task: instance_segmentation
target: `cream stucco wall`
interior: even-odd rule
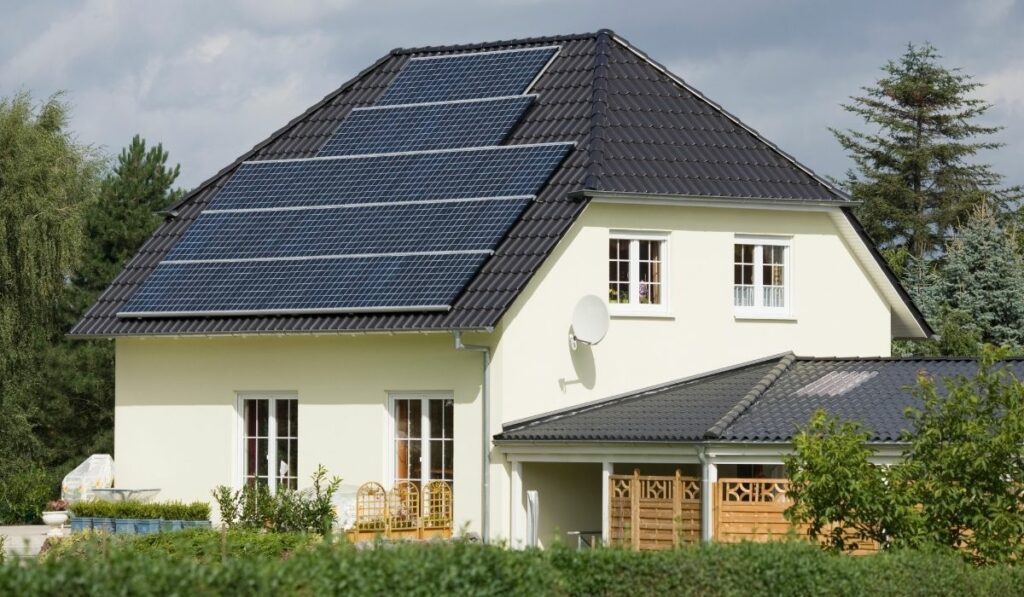
[[[826,213],[666,206],[632,206],[592,203],[491,334],[469,335],[465,341],[493,346],[491,434],[499,432],[503,423],[783,351],[815,356],[872,356],[889,354],[890,312],[886,303],[855,260]],[[457,524],[480,530],[480,354],[455,351],[450,333],[431,334],[134,338],[117,339],[115,454],[118,486],[161,488],[160,499],[208,499],[211,488],[240,480],[237,396],[242,392],[288,392],[299,399],[299,473],[304,481],[320,463],[352,485],[375,479],[388,485],[388,391],[451,391],[456,399],[455,509]],[[587,293],[606,297],[608,239],[611,228],[668,232],[670,316],[657,318],[613,317],[607,337],[599,345],[571,350],[568,341],[571,312],[578,299]],[[792,321],[736,320],[732,307],[732,247],[737,233],[791,235]],[[491,468],[492,536],[509,537],[509,464],[495,451]],[[556,468],[534,470],[534,482],[560,478]],[[600,474],[589,467],[576,472]]]
[[[505,376],[500,388],[501,420],[506,422],[785,351],[811,356],[886,356],[890,354],[890,310],[841,239],[827,213],[667,206],[632,206],[592,203],[517,301],[502,322],[496,361]],[[567,343],[574,304],[585,294],[607,297],[609,230],[668,231],[669,317],[612,317],[607,337],[596,346],[581,345],[574,352]],[[733,247],[737,234],[791,235],[792,320],[737,320],[732,305]]]
[[[298,397],[300,487],[319,463],[351,485],[369,481],[385,481],[389,417],[387,401],[389,391],[451,391],[455,400],[455,516],[459,525],[480,519],[480,413],[481,355],[455,351],[450,334],[403,334],[391,336],[310,336],[183,338],[122,338],[117,340],[115,435],[116,482],[119,487],[160,487],[159,499],[208,500],[213,486],[236,483],[240,479],[238,394],[248,392],[282,392]]]

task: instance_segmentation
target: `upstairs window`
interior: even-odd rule
[[[609,282],[608,299],[613,311],[632,311],[637,312],[664,311],[667,303],[667,239],[665,235],[650,233],[624,233],[613,233],[609,241]]]
[[[751,239],[739,238],[734,246],[734,306],[738,315],[767,316],[788,315],[790,307],[789,241],[785,239],[775,239],[769,238]]]

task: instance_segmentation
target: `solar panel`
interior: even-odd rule
[[[241,165],[225,186],[212,200],[210,209],[231,209],[339,205],[358,203],[492,197],[536,194],[571,148],[572,142],[411,153],[291,160],[247,162]]]
[[[458,54],[412,58],[405,65],[378,101],[377,105],[443,101],[514,95],[523,93],[557,51],[558,47],[540,47],[526,49]]]
[[[262,211],[256,212],[207,212],[200,215],[166,257],[166,261],[223,259],[240,259],[438,251],[492,250],[532,199],[527,196],[495,199],[465,200],[408,204],[378,204],[340,208]]]
[[[487,254],[473,254],[397,255],[371,257],[218,263],[161,263],[118,315],[124,317],[219,316],[269,313],[280,314],[351,312],[386,308],[390,310],[446,310],[483,262]]]
[[[533,100],[533,96],[514,96],[500,98],[466,101],[357,108],[348,115],[317,155],[330,156],[489,146],[500,144],[519,121]]]

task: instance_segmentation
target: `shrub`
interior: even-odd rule
[[[256,530],[264,529],[279,532],[315,532],[325,535],[330,533],[335,516],[332,499],[342,481],[336,476],[328,480],[326,470],[321,464],[312,476],[312,485],[309,489],[295,490],[280,487],[275,494],[271,494],[266,486],[260,483],[248,484],[236,492],[225,486],[216,487],[212,493],[220,511],[221,521],[226,527]]]
[[[203,502],[196,502],[189,504],[180,502],[148,503],[132,500],[116,502],[110,501],[91,500],[70,505],[73,516],[84,517],[134,519],[191,520],[209,520],[210,510],[210,504]]]
[[[38,522],[45,505],[58,494],[59,480],[54,472],[40,466],[30,463],[17,466],[3,466],[0,470],[0,524],[30,524]]]
[[[226,558],[250,558],[271,559],[287,557],[298,551],[308,549],[320,542],[319,536],[307,533],[271,533],[235,530],[219,531],[204,529],[187,529],[170,533],[139,535],[112,535],[88,533],[78,533],[53,542],[44,555],[48,560],[69,557],[95,557],[117,549],[130,549],[133,553],[161,557],[195,560],[210,563],[222,562]]]
[[[225,594],[278,595],[282,594],[541,595],[821,595],[1015,595],[1024,584],[1024,567],[997,565],[977,568],[950,554],[897,550],[873,556],[852,557],[824,552],[804,542],[720,544],[659,552],[636,552],[614,549],[571,551],[563,548],[511,551],[499,547],[457,542],[446,544],[393,544],[358,550],[345,543],[320,542],[311,534],[186,531],[179,533],[81,541],[63,552],[58,548],[37,562],[0,565],[0,594],[66,595],[145,594]]]
[[[789,490],[796,504],[786,512],[795,522],[808,523],[812,537],[833,525],[853,527],[860,537],[877,539],[886,544],[915,546],[925,544],[950,548],[976,563],[1019,562],[1024,558],[1024,514],[1019,497],[1024,486],[1024,468],[1021,464],[1021,446],[1024,442],[1024,386],[1000,360],[1007,355],[1006,349],[984,348],[975,376],[944,379],[944,392],[934,380],[921,372],[912,393],[920,400],[921,408],[909,408],[906,414],[913,430],[903,436],[908,445],[900,462],[884,469],[869,463],[870,450],[862,446],[867,436],[855,427],[817,413],[810,427],[794,437],[795,453],[785,460],[793,482]],[[849,547],[850,541],[831,534],[833,548]]]

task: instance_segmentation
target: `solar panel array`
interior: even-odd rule
[[[527,89],[558,51],[554,46],[511,51],[484,52],[409,59],[375,106],[352,110],[315,158],[244,162],[117,315],[124,317],[210,316],[448,309],[573,147],[572,142],[500,146],[534,101]]]
[[[554,57],[559,48],[551,46],[535,48],[422,57],[410,59],[376,104],[381,105],[447,101],[522,94],[547,63]]]
[[[520,120],[533,100],[533,96],[522,95],[502,98],[450,102],[359,108],[354,109],[320,151],[320,156],[331,156],[413,151],[496,145],[502,142]]]
[[[546,179],[553,168],[567,153],[568,144],[549,144],[502,146],[487,148],[335,158],[250,162],[243,164],[211,203],[212,210],[338,205],[375,202],[395,202],[436,199],[469,198],[533,194]]]

